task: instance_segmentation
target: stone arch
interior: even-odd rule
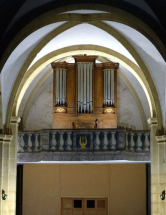
[[[153,89],[153,93],[154,99],[156,102],[157,100],[159,101],[157,92],[155,86],[151,77],[148,70],[145,65],[141,58],[140,58],[138,54],[126,39],[113,28],[103,23],[98,21],[99,22],[94,21],[90,21],[89,24],[91,24],[105,31],[113,36],[120,41],[123,46],[132,54],[138,63],[140,67],[144,73],[147,80],[149,80],[149,84],[151,89]],[[47,42],[48,40],[48,42],[54,37],[65,30],[80,23],[81,22],[74,22],[70,24],[67,23],[61,26],[57,29],[52,32],[44,38],[32,52],[25,63],[24,64],[22,68],[22,70],[17,78],[17,83],[19,78],[21,83],[21,76],[23,76],[27,67],[28,67],[33,58],[36,54],[36,52],[42,49]],[[158,102],[154,104],[153,100],[150,101],[152,101],[152,105],[151,116],[156,116],[156,112],[162,119],[162,115],[157,113],[161,112],[161,108],[160,107],[159,102]],[[14,110],[13,115],[15,115],[16,114]],[[18,96],[20,92],[18,90]],[[16,96],[16,101],[18,100]],[[162,121],[162,120],[163,119],[159,120]],[[162,127],[162,126],[163,125],[159,126]],[[155,107],[156,105],[156,109]]]
[[[118,75],[120,78],[125,84],[129,90],[132,94],[135,100],[139,110],[144,130],[148,130],[148,126],[145,113],[141,102],[138,95],[136,91],[130,82],[127,78],[121,71],[119,68],[118,73]],[[52,73],[52,68],[51,68],[42,76],[34,88],[29,96],[25,105],[25,107],[22,115],[23,121],[23,127],[25,127],[25,125],[28,113],[33,101],[35,96],[37,92],[44,82]],[[101,58],[101,62],[103,62],[102,60]]]
[[[88,24],[92,24],[104,30],[104,27],[105,24],[98,22],[98,23],[95,21],[96,19],[101,20],[112,20],[112,16],[109,16],[112,14],[100,14],[102,16],[98,16],[100,15],[98,14],[88,14],[88,16],[83,16],[80,14],[72,14],[72,17],[71,14],[62,14],[64,16],[58,15],[60,16],[58,20],[57,16],[58,21],[64,21],[64,19],[74,21],[82,22],[86,21],[90,23]],[[150,88],[154,90],[153,95],[154,93],[154,100],[153,99],[151,100],[153,109],[150,111],[154,113],[150,115],[155,117],[157,113],[160,116],[156,117],[158,118],[162,118],[160,105],[156,89],[152,80],[150,76],[151,75],[147,73],[146,77],[148,80],[151,79],[149,82],[151,84]],[[124,46],[126,45],[129,52],[136,54],[134,56],[139,64],[143,68],[142,71],[144,71],[148,72],[148,71],[142,60],[136,52],[128,42],[119,34],[117,38],[122,37],[121,42]],[[17,77],[17,81],[16,81],[18,84],[20,78],[22,77],[18,76]],[[162,129],[162,124],[163,123],[159,123],[159,128]],[[17,91],[16,87],[15,90],[13,94],[15,94]],[[110,32],[110,29],[105,29],[108,32]],[[118,34],[115,30],[114,29],[114,34]],[[154,105],[154,103],[153,100],[157,101]],[[28,66],[27,62],[29,61],[26,61],[26,66]],[[9,102],[10,103],[12,103],[11,99]],[[7,126],[9,123],[8,122],[7,120]],[[23,67],[25,68],[25,63]],[[160,122],[163,120],[160,119]],[[10,107],[11,104],[9,104]],[[157,106],[156,107],[156,108],[153,107]],[[12,114],[15,115],[15,113]],[[64,15],[68,15],[66,16]],[[13,98],[13,95],[12,96]],[[17,102],[17,99],[16,100]]]
[[[23,78],[22,86],[24,86],[20,92],[19,96],[17,99],[18,104],[19,104],[24,93],[26,89],[29,85],[31,81],[45,66],[53,61],[63,57],[78,53],[80,54],[84,54],[85,52],[89,54],[95,54],[114,59],[115,61],[119,61],[121,63],[131,71],[137,78],[141,83],[145,90],[146,94],[149,98],[150,105],[152,106],[151,101],[152,99],[153,101],[153,95],[152,97],[151,92],[148,85],[143,73],[139,67],[137,66],[131,61],[124,56],[112,50],[103,47],[90,45],[80,45],[76,46],[73,46],[64,48],[50,53],[39,60],[27,71],[26,75],[27,76]],[[150,113],[153,114],[153,112]]]

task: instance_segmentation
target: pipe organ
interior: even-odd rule
[[[89,129],[116,128],[117,126],[117,70],[120,64],[111,62],[105,63],[97,63],[95,62],[98,56],[80,56],[73,56],[75,63],[59,62],[54,62],[51,64],[53,69],[53,126],[54,129]]]

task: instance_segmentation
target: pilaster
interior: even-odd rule
[[[0,215],[8,215],[9,205],[8,206],[9,198],[5,199],[7,200],[2,200],[2,191],[3,189],[8,196],[9,192],[9,164],[10,150],[10,146],[12,138],[12,137],[13,136],[9,135],[0,134],[0,190],[1,194],[0,201]]]
[[[159,214],[163,214],[162,215],[166,214],[165,201],[164,199],[164,201],[160,199],[160,195],[162,192],[162,191],[166,189],[165,183],[166,179],[166,166],[165,162],[166,158],[166,135],[162,136],[156,136],[156,138],[158,146],[158,158],[159,156],[158,164],[158,191],[159,207]]]
[[[159,188],[158,190],[159,177],[158,173],[159,167],[159,151],[156,139],[157,127],[158,129],[157,119],[155,118],[151,118],[147,120],[150,125],[150,143],[151,143],[150,147],[151,165],[151,214],[154,215],[159,215]]]
[[[20,121],[20,118],[18,117],[11,117],[11,129],[13,137],[11,143],[10,147],[10,151],[9,166],[10,164],[9,171],[9,204],[9,208],[8,215],[15,215],[16,213],[16,186],[17,168],[17,153],[18,135],[18,125]]]

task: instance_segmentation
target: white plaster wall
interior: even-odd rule
[[[52,84],[46,88],[39,96],[34,102],[31,107],[28,114],[26,124],[26,130],[34,130],[47,129],[52,128],[52,118],[53,98],[52,94],[53,90],[53,86]]]
[[[165,78],[166,64],[163,58],[159,52],[156,48],[146,37],[136,30],[130,27],[120,23],[107,21],[102,21],[105,23],[109,25],[119,31],[121,35],[125,37],[134,48],[142,59],[147,67],[149,71],[155,85],[159,98],[162,111],[163,119],[163,123],[165,126]]]
[[[45,46],[43,48],[34,59],[31,65],[31,66],[40,59],[47,54],[59,49],[70,46],[77,45],[83,45],[92,44],[101,46],[112,49],[113,50],[122,54],[128,58],[132,61],[137,64],[135,60],[132,56],[127,50],[119,41],[109,34],[103,30],[100,29],[92,25],[83,23],[73,27],[63,32],[54,38]]]
[[[150,107],[145,93],[141,85],[136,78],[131,72],[121,65],[119,67],[121,71],[127,78],[135,89],[136,92],[142,104],[144,112],[145,112],[146,118],[147,119],[151,118],[150,117]]]
[[[1,72],[2,76],[1,78],[2,88],[3,111],[3,123],[5,124],[6,113],[7,109],[8,102],[14,83],[21,68],[24,63],[29,55],[36,46],[41,40],[41,39],[49,33],[56,28],[65,23],[66,22],[57,22],[59,23],[54,23],[46,26],[34,32],[24,39],[13,51],[10,55],[3,68]]]
[[[143,130],[143,127],[141,117],[136,103],[131,93],[122,80],[118,77],[117,80],[118,87],[117,88],[117,117],[118,125],[121,126],[130,128],[138,130]]]
[[[30,95],[38,82],[43,75],[48,71],[51,66],[49,65],[45,67],[42,71],[42,72],[39,73],[34,79],[31,83],[27,90],[26,91],[21,102],[18,113],[18,114],[21,118],[27,101],[28,100]]]
[[[27,56],[28,55],[29,55],[32,50],[33,50],[34,46],[31,46],[30,48],[25,51],[22,55],[18,57],[12,65],[9,66],[7,70],[2,72],[1,80],[2,92],[3,110],[3,124],[5,124],[6,116],[8,105],[9,100],[12,90],[13,87],[19,71],[26,60]]]
[[[46,89],[40,94],[39,95],[33,103],[30,109],[27,117],[26,126],[25,130],[36,130],[52,128],[52,104],[53,98],[52,94],[53,90],[53,85],[51,84],[50,86],[46,87]],[[117,95],[118,101],[118,110],[117,108],[118,116],[118,125],[126,127],[129,127],[133,129],[143,130],[143,127],[140,114],[136,103],[131,93],[121,79],[118,76],[118,97]]]

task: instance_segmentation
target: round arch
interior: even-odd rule
[[[120,78],[125,84],[133,96],[135,100],[140,113],[141,118],[144,130],[148,130],[148,126],[145,113],[140,99],[136,91],[130,82],[127,78],[121,71],[122,70],[118,69],[118,73],[117,73]],[[49,76],[52,75],[53,71],[51,67],[50,69],[48,69],[46,73],[42,76],[34,88],[29,96],[25,105],[25,107],[22,115],[23,123],[23,127],[25,127],[28,114],[30,108],[37,92],[42,85]],[[100,57],[98,59],[102,62],[108,62],[108,59],[107,61]],[[63,58],[63,62],[64,60],[66,58]]]
[[[50,53],[39,60],[27,71],[26,75],[27,76],[23,78],[23,81],[21,85],[22,87],[19,95],[16,101],[16,112],[17,112],[22,98],[27,88],[36,75],[47,65],[53,61],[57,60],[64,57],[73,55],[77,53],[78,54],[86,54],[84,53],[99,55],[104,57],[111,58],[116,61],[117,61],[123,65],[131,71],[135,76],[143,87],[148,99],[150,108],[151,110],[151,115],[153,116],[152,106],[153,100],[153,94],[152,94],[146,79],[143,73],[139,67],[137,66],[131,61],[124,56],[112,50],[100,46],[88,45],[77,45],[79,46],[74,46],[68,47],[54,51],[54,52]],[[7,118],[8,116],[9,118],[10,111],[12,108],[12,106],[8,106]],[[15,85],[13,89],[17,87],[17,83],[15,83]],[[9,119],[10,118],[5,119],[8,121]],[[159,120],[161,124],[160,118],[157,120]]]
[[[112,20],[112,14],[87,14],[85,17],[84,14],[71,14],[61,14],[64,16],[58,15],[60,18],[55,17],[60,21],[69,20],[74,21],[71,25],[67,23],[68,27],[66,28],[70,28],[72,25],[74,26],[82,22],[86,22],[102,29],[109,33],[114,31],[113,35],[114,34],[113,36],[121,42],[135,58],[142,70],[142,71],[146,71],[145,76],[145,77],[148,81],[149,86],[151,90],[150,96],[153,90],[153,99],[151,99],[151,106],[150,104],[151,110],[151,116],[156,117],[157,114],[158,116],[157,115],[158,120],[160,117],[159,124],[159,128],[161,131],[162,127],[162,117],[160,105],[158,97],[157,91],[150,75],[144,63],[138,54],[128,42],[117,32],[112,28],[107,26],[101,22],[100,21],[96,22],[96,18],[98,20]],[[18,84],[18,79],[20,79],[20,83],[21,83],[21,79],[24,74],[19,74],[19,76],[17,76],[17,81],[16,81]],[[13,92],[13,95],[11,95],[12,99],[14,99],[14,93],[16,96],[17,92],[17,91],[16,87]],[[27,60],[24,65],[23,64],[24,70],[29,65]],[[12,102],[10,99],[9,101],[9,105],[10,107]],[[7,120],[7,129],[9,125],[8,121]],[[13,115],[15,115],[15,112],[13,112]],[[154,104],[154,101],[158,101],[156,102]],[[35,52],[34,50],[33,55]],[[14,100],[17,101],[17,100],[18,99]],[[32,53],[31,56],[32,58]]]
[[[138,63],[140,67],[144,73],[145,77],[148,81],[149,86],[152,92],[153,89],[153,99],[151,99],[150,112],[151,110],[151,116],[156,117],[157,114],[159,119],[160,117],[162,122],[162,115],[157,113],[161,112],[161,110],[157,92],[157,91],[147,68],[143,61],[135,50],[129,42],[119,33],[113,28],[104,23],[103,23],[99,21],[90,21],[93,19],[89,18],[89,21],[87,20],[88,23],[93,25],[105,31],[111,35],[119,41],[133,56]],[[31,53],[22,67],[16,81],[18,84],[18,89],[17,95],[15,101],[18,101],[18,95],[20,95],[19,82],[21,83],[22,76],[25,74],[26,70],[32,61],[38,51],[39,51],[53,38],[57,35],[70,28],[81,23],[80,21],[74,22],[75,21],[67,23],[66,23],[61,26],[57,29],[54,30],[49,34],[45,37],[43,39],[34,49]],[[13,115],[16,115],[16,111],[17,109],[15,106],[13,110]],[[162,124],[158,126],[162,129]],[[77,15],[80,20],[80,16],[77,13]],[[154,101],[158,101],[158,102],[154,103]],[[16,87],[14,90],[17,91]],[[22,88],[22,84],[21,84],[21,88]],[[27,79],[27,77],[24,78]]]

